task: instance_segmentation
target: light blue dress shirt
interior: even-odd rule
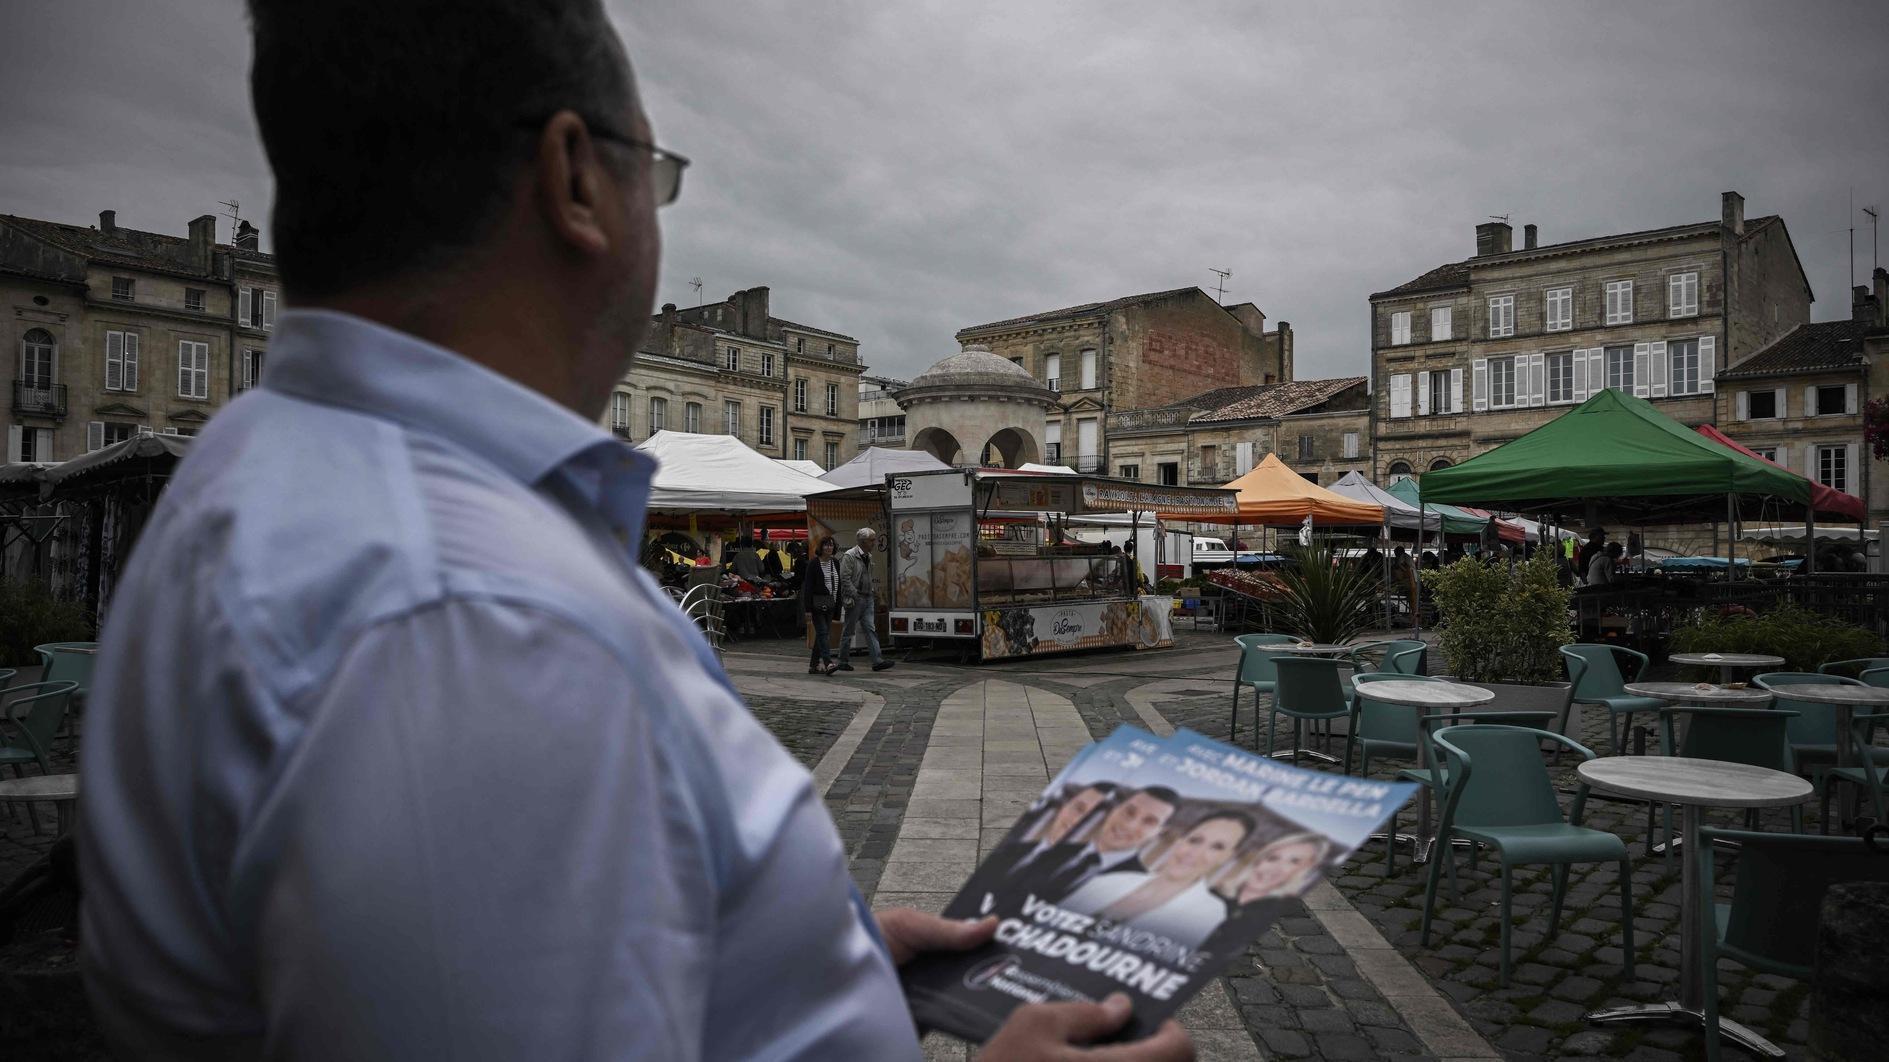
[[[137,1058],[910,1059],[920,1052],[895,972],[848,875],[842,845],[809,776],[747,712],[700,636],[634,562],[654,463],[548,399],[439,347],[345,314],[299,310],[280,317],[262,385],[213,419],[169,485],[112,599],[87,719],[81,828],[84,969],[101,1024]]]

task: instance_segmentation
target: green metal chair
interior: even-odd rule
[[[1863,670],[1857,677],[1864,684],[1879,688],[1889,688],[1889,667],[1880,667]]]
[[[1889,668],[1889,657],[1871,657],[1828,662],[1818,667],[1818,673],[1842,675],[1846,677],[1861,677],[1861,673],[1868,670]]]
[[[17,669],[11,668],[0,668],[0,690],[4,690],[9,685],[11,681],[17,674]]]
[[[1495,849],[1500,862],[1500,984],[1507,988],[1511,971],[1512,871],[1517,866],[1547,864],[1553,868],[1553,898],[1549,935],[1557,933],[1571,863],[1616,862],[1620,874],[1623,960],[1626,976],[1633,976],[1631,864],[1625,843],[1613,833],[1579,826],[1589,786],[1580,784],[1565,818],[1540,750],[1543,739],[1562,743],[1585,759],[1595,758],[1591,750],[1553,731],[1505,725],[1468,724],[1437,730],[1432,743],[1445,754],[1450,777],[1437,848],[1430,867],[1419,941],[1427,948],[1442,860],[1450,858],[1452,837],[1459,836]]]
[[[74,681],[78,687],[74,695],[82,699],[88,691],[96,661],[97,642],[64,642],[42,644],[33,648],[41,657],[43,668],[39,681]]]
[[[1349,775],[1354,747],[1361,753],[1359,775],[1368,776],[1372,755],[1412,758],[1417,756],[1421,737],[1419,720],[1424,709],[1372,700],[1366,687],[1371,683],[1390,680],[1411,681],[1440,681],[1427,676],[1378,671],[1354,674],[1351,678],[1353,690],[1350,700],[1350,716],[1342,772]]]
[[[1420,794],[1420,820],[1427,815],[1432,798],[1444,800],[1450,776],[1447,764],[1432,742],[1434,731],[1442,727],[1478,723],[1492,723],[1525,727],[1542,727],[1555,718],[1555,712],[1540,710],[1464,709],[1455,712],[1426,715],[1418,719],[1420,739],[1424,746],[1424,765],[1400,770],[1394,780],[1414,782],[1424,787]],[[1387,830],[1390,837],[1395,838],[1398,809],[1394,809]],[[1453,890],[1457,888],[1454,861],[1450,860],[1446,866]],[[1394,860],[1387,859],[1386,877],[1394,871]],[[1475,844],[1467,842],[1472,849],[1472,870],[1475,862]],[[1556,743],[1557,757],[1563,745]]]
[[[1277,717],[1283,714],[1293,720],[1292,762],[1296,764],[1300,755],[1304,724],[1308,721],[1317,722],[1349,717],[1349,703],[1340,676],[1341,662],[1337,660],[1280,655],[1273,662],[1277,677],[1268,718],[1266,755],[1273,756]],[[1312,754],[1333,763],[1333,758],[1323,754]]]
[[[1796,774],[1795,760],[1788,739],[1789,723],[1797,713],[1769,708],[1736,708],[1673,706],[1659,710],[1667,755],[1746,764]],[[1671,805],[1666,805],[1664,815],[1665,854],[1670,862],[1673,832]],[[1804,833],[1801,805],[1790,806],[1793,832]],[[1653,805],[1648,803],[1647,851],[1653,850]],[[1757,828],[1757,810],[1747,812],[1746,829]],[[1676,723],[1682,716],[1687,720],[1683,736],[1678,735]]]
[[[1830,674],[1803,672],[1771,672],[1756,676],[1754,684],[1775,694],[1773,709],[1794,712],[1797,717],[1790,719],[1789,738],[1799,771],[1808,766],[1833,763],[1836,759],[1837,742],[1844,739],[1837,732],[1837,712],[1834,706],[1797,699],[1790,696],[1790,687],[1808,685],[1864,685],[1859,681]],[[1871,750],[1870,758],[1878,762],[1889,762],[1889,749]]]
[[[1720,1057],[1720,1016],[1718,1012],[1718,961],[1726,957],[1765,973],[1807,981],[1812,975],[1820,912],[1825,893],[1832,884],[1855,881],[1889,882],[1889,857],[1871,849],[1865,839],[1701,828],[1699,850],[1686,855],[1696,861],[1698,895],[1692,899],[1713,916],[1699,918],[1701,963],[1704,979],[1705,1056],[1714,1062]],[[1737,842],[1736,873],[1730,904],[1715,904],[1714,841]]]
[[[1420,640],[1402,639],[1366,644],[1351,651],[1350,657],[1360,673],[1385,673],[1406,676],[1420,676],[1425,672],[1424,663],[1428,645]]]
[[[1641,712],[1654,712],[1668,703],[1657,698],[1635,696],[1624,692],[1625,681],[1616,654],[1624,654],[1637,660],[1642,673],[1650,661],[1645,654],[1619,646],[1577,643],[1560,647],[1560,652],[1566,660],[1573,688],[1571,703],[1599,706],[1608,711],[1611,753],[1618,755],[1625,751],[1625,738],[1631,729],[1632,715]]]
[[[53,738],[64,718],[77,684],[71,681],[53,681],[20,685],[0,693],[0,766],[12,766],[16,775],[23,775],[22,766],[27,763],[37,763],[43,773],[52,773],[50,750]]]
[[[1296,636],[1280,634],[1243,634],[1234,639],[1240,650],[1233,686],[1233,696],[1229,727],[1229,743],[1236,732],[1238,699],[1243,686],[1253,689],[1255,701],[1255,725],[1257,730],[1259,697],[1263,694],[1272,695],[1276,682],[1276,672],[1273,666],[1275,653],[1265,648],[1299,644],[1300,640]]]
[[[1889,712],[1852,715],[1850,737],[1854,754],[1852,766],[1823,768],[1819,771],[1820,811],[1823,834],[1829,834],[1829,812],[1830,800],[1835,782],[1842,781],[1861,787],[1870,797],[1875,818],[1879,824],[1889,824],[1889,812],[1886,812],[1885,787],[1889,787],[1889,768],[1873,755],[1874,728],[1880,723],[1889,723]]]

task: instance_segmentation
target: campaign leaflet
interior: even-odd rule
[[[924,955],[902,971],[917,1024],[981,1043],[993,1034],[1016,1006],[1028,1002],[1093,1001],[1120,990],[1133,1000],[1133,1015],[1122,1039],[1147,1036],[1243,952],[1268,925],[1297,905],[1303,893],[1342,862],[1414,794],[1415,784],[1383,782],[1294,767],[1183,729],[1167,739],[1125,726],[1087,749],[1063,769],[986,858],[944,912],[949,917],[999,916],[995,941],[972,952]]]

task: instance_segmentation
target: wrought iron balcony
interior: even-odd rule
[[[33,414],[64,418],[68,411],[67,385],[32,383],[15,380],[13,384],[13,411],[17,414]]]

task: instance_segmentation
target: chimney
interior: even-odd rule
[[[1873,293],[1868,286],[1858,285],[1852,288],[1852,320],[1857,323],[1872,324],[1876,317]]]
[[[769,314],[769,287],[758,286],[737,293],[738,318],[737,331],[744,335],[759,339],[766,339]]]
[[[1512,227],[1506,222],[1493,221],[1480,224],[1476,227],[1478,257],[1506,253],[1512,249]]]
[[[1734,236],[1743,237],[1745,230],[1744,197],[1735,191],[1726,191],[1722,195],[1721,225],[1730,230]]]
[[[188,229],[191,261],[197,270],[206,274],[211,272],[213,249],[214,249],[216,220],[214,215],[205,214],[193,219],[189,224]]]
[[[249,221],[239,221],[237,231],[233,242],[237,248],[254,252],[259,251],[259,231]]]
[[[115,229],[115,210],[102,210],[99,215],[99,228],[102,233],[112,233]]]
[[[1538,233],[1537,226],[1532,223],[1524,225],[1524,249],[1529,250],[1537,249],[1537,237]]]
[[[1876,322],[1877,326],[1889,326],[1889,303],[1889,271],[1881,267],[1875,267],[1872,276],[1875,305],[1878,316]]]

